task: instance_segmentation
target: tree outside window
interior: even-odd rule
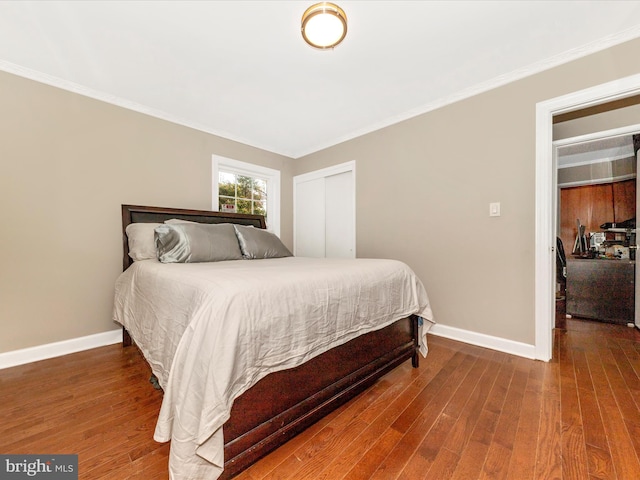
[[[224,210],[223,205],[234,205],[236,212],[246,214],[257,214],[267,216],[267,180],[255,177],[220,171],[218,182],[218,190],[219,206],[220,210]]]
[[[230,211],[229,206],[238,213],[247,214],[260,214],[265,216],[267,229],[279,236],[280,231],[280,171],[273,169],[212,154],[212,210]]]

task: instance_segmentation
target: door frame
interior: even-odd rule
[[[638,307],[640,304],[640,282],[637,280],[640,279],[640,262],[636,260],[635,268],[635,292],[634,323],[636,328],[640,329],[640,308]],[[639,183],[638,174],[638,167],[640,167],[640,149],[636,154],[636,219],[639,209],[640,211],[640,192],[638,187]],[[637,259],[638,236],[636,232],[636,259]]]
[[[640,74],[634,75],[554,98],[536,104],[536,122],[535,229],[535,359],[546,361],[552,360],[553,342],[553,331],[555,316],[555,293],[554,282],[555,256],[555,215],[554,208],[557,186],[553,142],[553,116],[564,113],[640,94]]]
[[[297,250],[296,241],[296,234],[297,228],[296,221],[297,215],[296,196],[298,185],[304,182],[321,179],[331,176],[348,172],[352,172],[353,206],[352,210],[353,238],[351,248],[355,259],[356,255],[356,161],[352,160],[344,163],[297,175],[293,177],[293,246],[295,255]]]

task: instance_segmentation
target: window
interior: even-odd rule
[[[219,208],[223,211],[225,206],[231,206],[233,211],[240,213],[266,215],[267,207],[267,194],[266,187],[267,183],[266,179],[242,175],[223,171],[219,171],[218,190]]]
[[[280,232],[280,210],[279,206],[280,190],[280,171],[252,164],[214,155],[212,159],[212,171],[213,175],[212,182],[212,210],[221,211],[228,205],[238,213],[259,214],[265,216],[268,229],[279,236]]]

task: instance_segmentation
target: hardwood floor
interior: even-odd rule
[[[466,479],[640,479],[640,332],[634,328],[568,319],[566,330],[556,330],[554,361],[545,364],[433,336],[429,336],[430,356],[414,371],[407,362],[378,381],[374,386],[237,476],[238,480],[283,479]],[[168,446],[151,440],[162,395],[148,383],[149,370],[136,349],[115,345],[0,371],[0,453],[78,453],[80,479],[167,479]]]

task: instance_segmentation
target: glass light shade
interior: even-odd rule
[[[323,49],[333,48],[337,45],[345,38],[347,30],[347,19],[343,10],[335,4],[327,2],[323,2],[313,5],[306,10],[303,15],[301,29],[304,40],[310,45],[316,48]]]

